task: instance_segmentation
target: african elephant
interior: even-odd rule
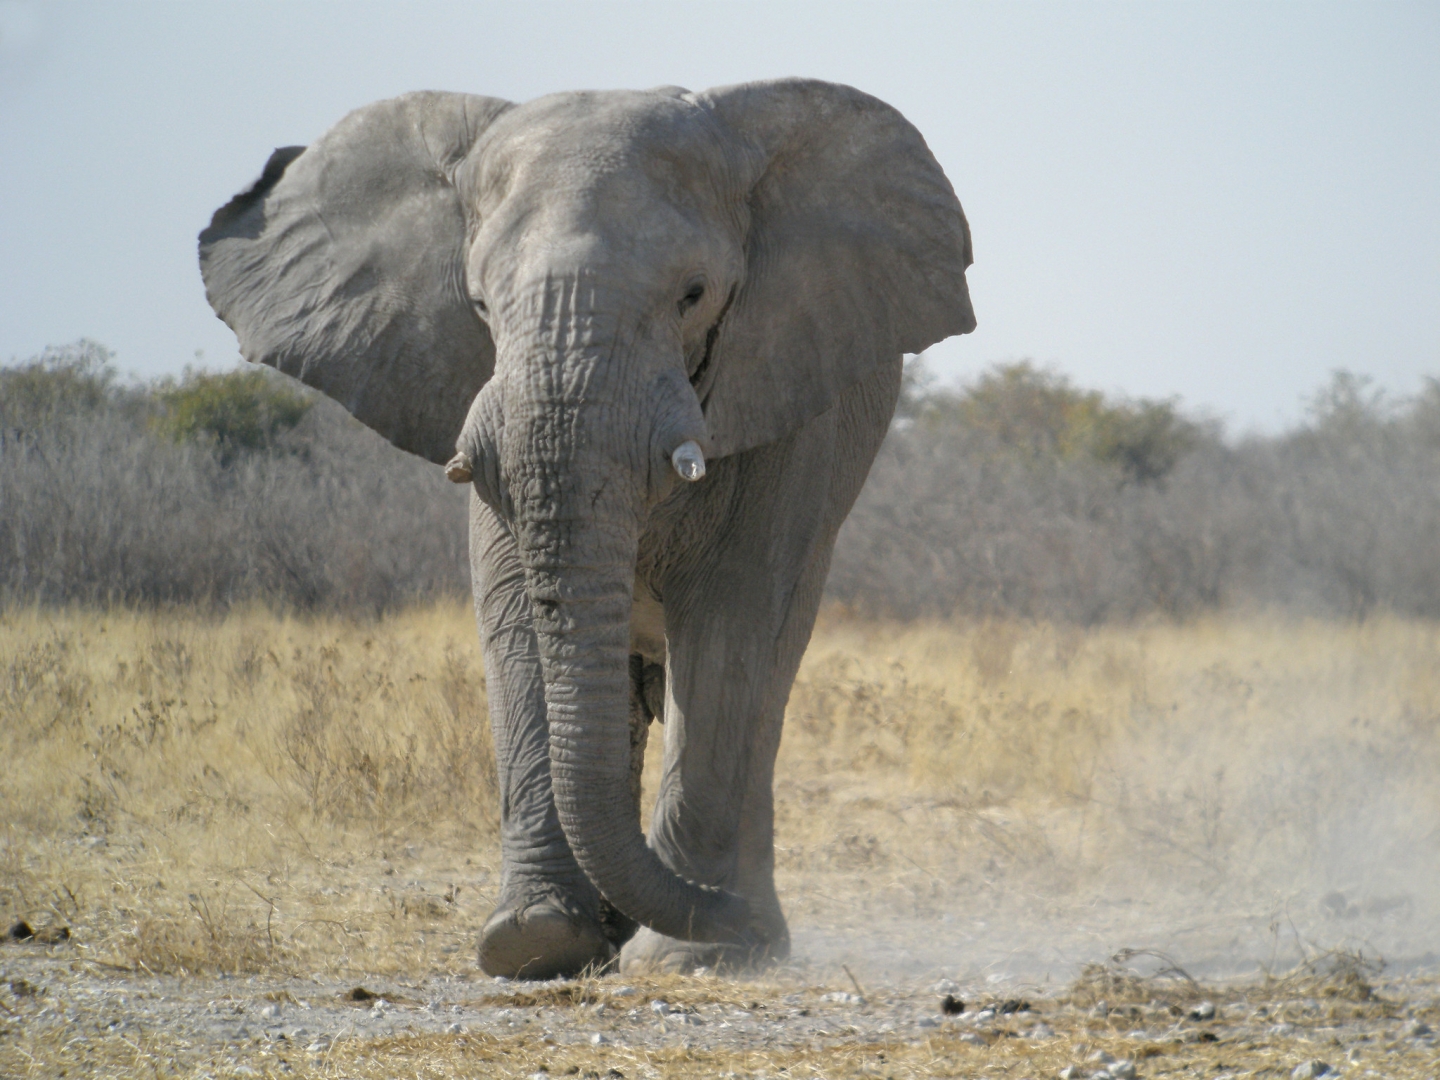
[[[972,243],[959,201],[919,133],[894,108],[846,86],[790,78],[714,89],[560,93],[523,104],[457,93],[413,93],[353,111],[311,146],[275,150],[257,183],[219,210],[199,240],[207,296],[250,360],[274,366],[337,399],[372,429],[471,486],[471,562],[502,797],[502,880],[499,904],[481,932],[480,963],[489,974],[543,978],[618,959],[622,967],[746,963],[787,954],[790,939],[773,881],[773,772],[786,700],[812,629],[834,541],[887,430],[897,398],[903,355],[976,326],[965,279]],[[647,842],[638,817],[638,762],[651,718],[663,720],[665,766]]]

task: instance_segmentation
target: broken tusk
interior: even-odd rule
[[[705,476],[706,468],[703,452],[698,444],[692,440],[687,440],[675,449],[671,456],[672,465],[681,478],[692,482],[700,480]]]
[[[469,483],[473,478],[473,465],[469,456],[463,453],[458,453],[445,465],[445,475],[451,482],[459,484]]]

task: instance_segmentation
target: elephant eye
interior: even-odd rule
[[[679,314],[683,316],[698,303],[704,294],[704,284],[697,283],[692,285],[681,299],[677,306]]]
[[[473,302],[476,310],[480,316],[484,317],[488,316],[488,307],[486,303],[483,299],[475,298]]]

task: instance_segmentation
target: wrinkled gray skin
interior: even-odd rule
[[[358,109],[310,147],[276,151],[259,182],[216,213],[199,246],[208,297],[251,361],[274,365],[335,397],[398,446],[443,464],[459,449],[473,466],[472,565],[502,795],[503,894],[481,937],[480,962],[488,973],[541,979],[610,960],[623,945],[622,967],[739,964],[785,955],[789,936],[773,884],[772,776],[784,706],[812,627],[836,532],[859,490],[896,405],[902,356],[975,326],[965,280],[971,244],[959,201],[916,130],[890,107],[849,87],[785,79],[711,90],[558,94],[521,105],[466,94],[418,93]],[[651,717],[664,721],[665,770],[647,842],[639,824],[638,764]],[[704,448],[709,473],[694,483],[678,479],[669,455],[688,439]]]

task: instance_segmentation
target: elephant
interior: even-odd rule
[[[893,107],[846,85],[782,78],[717,88],[557,93],[524,103],[450,92],[415,92],[354,110],[310,146],[275,149],[256,182],[218,210],[198,241],[207,300],[237,336],[244,359],[272,366],[335,398],[365,425],[469,487],[471,572],[497,762],[502,864],[497,906],[479,933],[479,965],[492,976],[543,979],[593,970],[739,969],[784,959],[791,939],[774,883],[773,777],[786,702],[815,622],[834,542],[894,416],[904,356],[976,327],[965,274],[973,259],[969,226],[951,185],[918,131]],[[639,768],[652,719],[662,722],[665,763],[647,836],[639,812]]]

